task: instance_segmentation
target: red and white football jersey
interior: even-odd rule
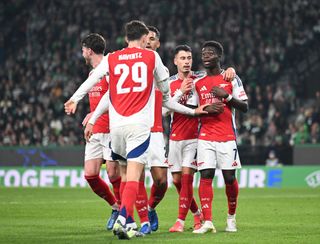
[[[104,77],[88,92],[89,97],[90,111],[93,112],[96,108],[100,101],[102,96],[108,91],[108,84],[106,80],[106,77]],[[109,117],[108,113],[103,113],[97,120],[94,125],[93,129],[93,133],[109,133]],[[92,71],[91,71],[89,75],[90,75]]]
[[[179,113],[173,112],[171,119],[171,127],[170,140],[174,140],[176,141],[194,139],[198,137],[198,122],[199,122],[198,118],[187,116]],[[183,81],[178,77],[178,73],[170,78],[169,82],[170,92],[172,98],[180,88]],[[186,105],[188,100],[194,95],[194,91],[192,90],[187,93],[182,95],[179,101],[180,104]],[[191,77],[189,78],[195,79],[203,76],[205,74],[202,72],[192,72]]]
[[[164,65],[163,64],[161,59],[157,53],[153,51],[134,47],[135,48],[127,48],[108,54],[108,73],[110,96],[109,95],[110,103],[109,111],[110,117],[110,128],[123,126],[124,125],[139,124],[148,126],[150,129],[153,125],[154,119],[154,108],[155,90],[154,81],[161,81],[168,78],[168,74]]]
[[[234,140],[236,139],[235,109],[230,106],[226,101],[225,103],[224,112],[220,114],[216,115],[206,115],[200,117],[201,124],[201,128],[199,134],[199,139],[211,141],[224,142]],[[236,76],[234,80],[230,82],[223,80],[222,74],[214,76],[206,76],[202,78],[195,80],[195,87],[198,97],[200,105],[207,104],[212,104],[218,101],[222,101],[220,99],[212,95],[211,90],[215,85],[223,89],[234,97],[240,100],[246,100],[248,99],[243,87],[242,83],[239,77]]]
[[[156,88],[155,89],[155,98],[154,113],[155,111],[154,118],[154,123],[152,129],[151,127],[151,132],[163,132],[162,117],[162,95],[161,91]]]

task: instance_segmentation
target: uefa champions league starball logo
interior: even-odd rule
[[[310,187],[315,188],[319,186],[320,186],[320,171],[315,171],[317,172],[314,172],[308,175],[305,179],[307,183]]]

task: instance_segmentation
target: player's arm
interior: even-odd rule
[[[84,132],[84,136],[87,141],[89,140],[92,134],[93,127],[97,119],[103,114],[108,111],[109,107],[109,91],[107,91],[102,97],[93,113],[92,114],[87,124]]]
[[[239,95],[234,94],[234,91],[232,95],[228,93],[223,89],[219,87],[215,86],[212,90],[213,95],[217,97],[222,98],[230,105],[234,108],[239,110],[245,113],[247,112],[249,108],[247,100],[247,96],[246,96],[244,91],[243,88],[241,89],[240,90],[238,86],[237,93],[237,94],[241,94],[242,90],[244,94],[244,95],[243,99],[239,99]],[[242,87],[242,82],[241,85]]]
[[[235,79],[236,75],[236,72],[234,68],[230,67],[226,69],[224,73],[223,71],[223,79],[227,81],[231,82]]]
[[[194,116],[204,114],[205,114],[209,113],[203,110],[207,105],[202,105],[195,109],[192,109],[185,106],[173,100],[170,96],[169,92],[168,79],[164,79],[166,80],[159,81],[157,82],[157,86],[160,91],[162,92],[163,98],[163,106],[167,108],[172,111],[187,115]]]
[[[179,101],[182,96],[183,95],[191,90],[193,86],[193,79],[191,78],[185,78],[181,84],[180,89],[177,90],[172,98],[174,101],[179,102]]]
[[[186,78],[182,83],[180,89],[177,90],[172,98],[173,101],[178,102],[179,102],[183,94],[184,94],[192,89],[192,86],[193,80],[189,78]],[[162,111],[162,115],[164,116],[168,116],[170,112],[172,111],[167,108],[163,108]]]
[[[75,112],[77,107],[77,103],[88,93],[95,84],[99,82],[101,78],[107,74],[108,70],[108,60],[107,56],[105,56],[100,63],[93,71],[91,74],[82,84],[72,96],[64,105],[65,111],[68,115],[76,113]]]

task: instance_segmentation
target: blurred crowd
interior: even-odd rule
[[[161,45],[159,53],[171,74],[175,74],[172,51],[177,44],[188,44],[193,48],[194,70],[201,69],[200,54],[202,43],[206,40],[217,40],[223,44],[225,50],[224,67],[233,66],[245,85],[249,97],[250,111],[246,114],[238,114],[237,120],[240,145],[291,145],[309,143],[320,143],[319,125],[320,121],[320,91],[315,92],[314,97],[305,100],[299,92],[298,84],[289,79],[283,79],[282,75],[295,58],[304,58],[291,53],[303,53],[310,43],[320,39],[320,3],[316,0],[274,0],[266,1],[244,0],[240,1],[208,0],[204,1],[192,0],[165,1],[119,0],[102,1],[94,0],[62,1],[54,0],[44,1],[10,0],[0,2],[0,19],[2,34],[0,38],[0,145],[76,145],[84,143],[81,122],[89,110],[87,99],[79,105],[76,115],[70,117],[64,114],[63,104],[87,76],[89,71],[81,55],[80,40],[89,32],[100,32],[108,41],[108,52],[124,47],[123,24],[131,19],[140,19],[151,25],[157,26],[161,33]]]

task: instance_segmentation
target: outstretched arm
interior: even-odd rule
[[[75,112],[77,107],[77,103],[86,95],[95,84],[99,82],[101,78],[107,74],[108,70],[108,63],[107,56],[102,59],[102,60],[99,65],[95,68],[91,74],[82,84],[72,96],[64,105],[65,111],[68,115],[76,113]]]

